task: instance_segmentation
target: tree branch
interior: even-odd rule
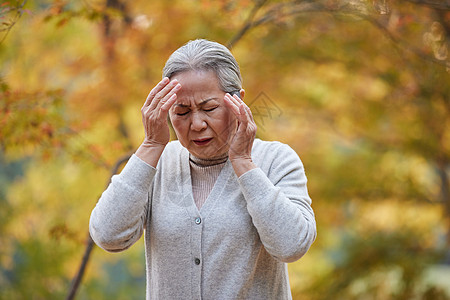
[[[88,239],[86,245],[85,251],[78,270],[72,281],[72,284],[68,294],[65,300],[73,300],[78,290],[85,272],[85,270],[89,261],[90,256],[95,245],[88,231]],[[132,154],[132,152],[129,152],[117,160],[115,164],[112,168],[110,173],[110,177],[106,184],[105,189],[109,186],[110,181],[111,177],[117,173],[122,164],[128,161]]]
[[[8,7],[8,3],[4,3],[7,5],[0,11],[0,19],[1,19],[6,15],[10,13],[15,11],[14,15],[10,21],[3,21],[2,23],[2,27],[0,27],[0,32],[5,32],[3,37],[2,38],[1,37],[0,44],[5,40],[12,28],[17,22],[23,14],[25,10],[23,9],[27,1],[28,0],[23,0],[23,2],[17,6],[15,7]]]
[[[426,6],[431,8],[439,10],[448,11],[450,10],[450,1],[448,0],[405,0],[408,2],[418,5]]]
[[[255,16],[260,9],[264,6],[267,1],[268,0],[260,0],[258,1],[257,1],[249,14],[249,15],[241,28],[230,40],[227,44],[227,46],[230,50],[253,26],[252,24]]]
[[[254,20],[257,13],[262,7],[266,4],[267,0],[261,0],[256,3],[246,20],[239,31],[233,36],[227,44],[227,47],[231,49],[249,30],[257,27],[264,24],[297,14],[301,13],[312,12],[328,12],[331,10],[325,8],[321,3],[315,2],[304,1],[294,0],[290,2],[286,3],[280,3],[274,5],[270,8],[258,19]]]
[[[450,245],[450,193],[449,178],[447,172],[449,165],[448,161],[442,160],[438,164],[437,172],[439,176],[440,180],[441,192],[441,201],[443,202],[444,210],[444,218],[447,224],[447,229],[446,242],[449,247]]]
[[[75,298],[76,292],[77,292],[81,282],[90,257],[90,255],[95,245],[89,233],[88,235],[88,240],[86,246],[86,247],[79,269],[77,273],[72,281],[72,285],[66,298],[66,300],[71,300]]]
[[[368,22],[380,30],[388,38],[393,42],[415,55],[421,59],[427,61],[446,67],[448,67],[448,63],[437,59],[428,55],[422,51],[402,40],[396,36],[374,16],[368,13],[364,13],[356,7],[348,4],[339,4],[332,6],[318,2],[300,1],[293,0],[287,3],[280,3],[273,6],[264,13],[259,19],[253,20],[257,12],[266,1],[258,2],[255,6],[244,24],[235,36],[229,41],[228,45],[230,48],[244,36],[248,31],[261,25],[276,21],[285,18],[290,17],[294,18],[301,14],[316,12],[320,13],[345,14],[352,15]],[[450,11],[450,0],[446,0],[446,2],[440,2],[428,0],[406,0],[412,3],[420,5],[425,5],[443,11]]]
[[[422,51],[404,41],[397,37],[385,26],[375,18],[368,16],[360,16],[363,18],[375,27],[380,30],[381,30],[384,35],[397,45],[401,46],[401,47],[410,52],[421,59],[427,61],[446,67],[448,67],[448,63],[445,61],[439,60],[433,57],[426,54]]]

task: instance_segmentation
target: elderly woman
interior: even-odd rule
[[[255,139],[256,127],[250,108],[243,102],[244,92],[238,63],[227,48],[220,44],[205,40],[194,40],[181,47],[170,56],[163,70],[163,79],[152,89],[141,110],[145,134],[145,139],[120,174],[114,177],[91,214],[90,231],[93,240],[106,251],[117,252],[127,249],[145,233],[147,287],[147,299],[291,299],[290,289],[286,263],[296,261],[308,251],[316,236],[315,219],[307,189],[303,165],[295,152],[285,144]],[[170,136],[167,115],[171,121],[178,140],[169,142]]]

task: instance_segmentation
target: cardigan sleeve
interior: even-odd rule
[[[283,144],[277,151],[267,174],[260,168],[250,170],[239,177],[240,186],[247,203],[247,208],[264,246],[268,253],[277,259],[284,262],[292,262],[301,258],[309,249],[316,237],[316,223],[306,185],[307,181],[302,162],[296,153],[289,146]]]
[[[136,156],[134,154],[128,162],[120,174],[112,177],[111,182],[108,187],[103,193],[91,214],[89,226],[90,235],[96,244],[107,251],[116,252],[124,250],[128,248],[136,242],[142,235],[146,221],[149,203],[149,199],[150,191],[153,179],[156,173],[156,169],[147,164]]]

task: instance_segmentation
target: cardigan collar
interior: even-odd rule
[[[208,197],[199,211],[196,205],[195,206],[192,190],[190,163],[192,163],[190,160],[191,155],[185,147],[181,152],[180,161],[181,165],[182,183],[182,192],[185,198],[186,209],[190,215],[196,216],[200,216],[200,210],[203,219],[206,218],[215,206],[215,202],[222,197],[221,195],[229,183],[230,180],[235,180],[237,179],[228,156],[221,160],[225,160],[224,165],[220,172],[218,177]]]
[[[189,153],[189,160],[196,165],[201,167],[205,167],[210,166],[217,165],[225,163],[228,159],[228,153],[226,153],[220,157],[208,159],[204,159],[196,157],[193,155]]]

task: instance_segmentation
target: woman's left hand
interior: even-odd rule
[[[254,140],[256,135],[257,127],[250,109],[237,95],[232,96],[227,93],[224,97],[224,101],[227,106],[237,118],[238,124],[236,133],[231,142],[229,152],[229,158],[237,175],[239,176],[246,172],[256,167],[252,161],[251,152]]]

